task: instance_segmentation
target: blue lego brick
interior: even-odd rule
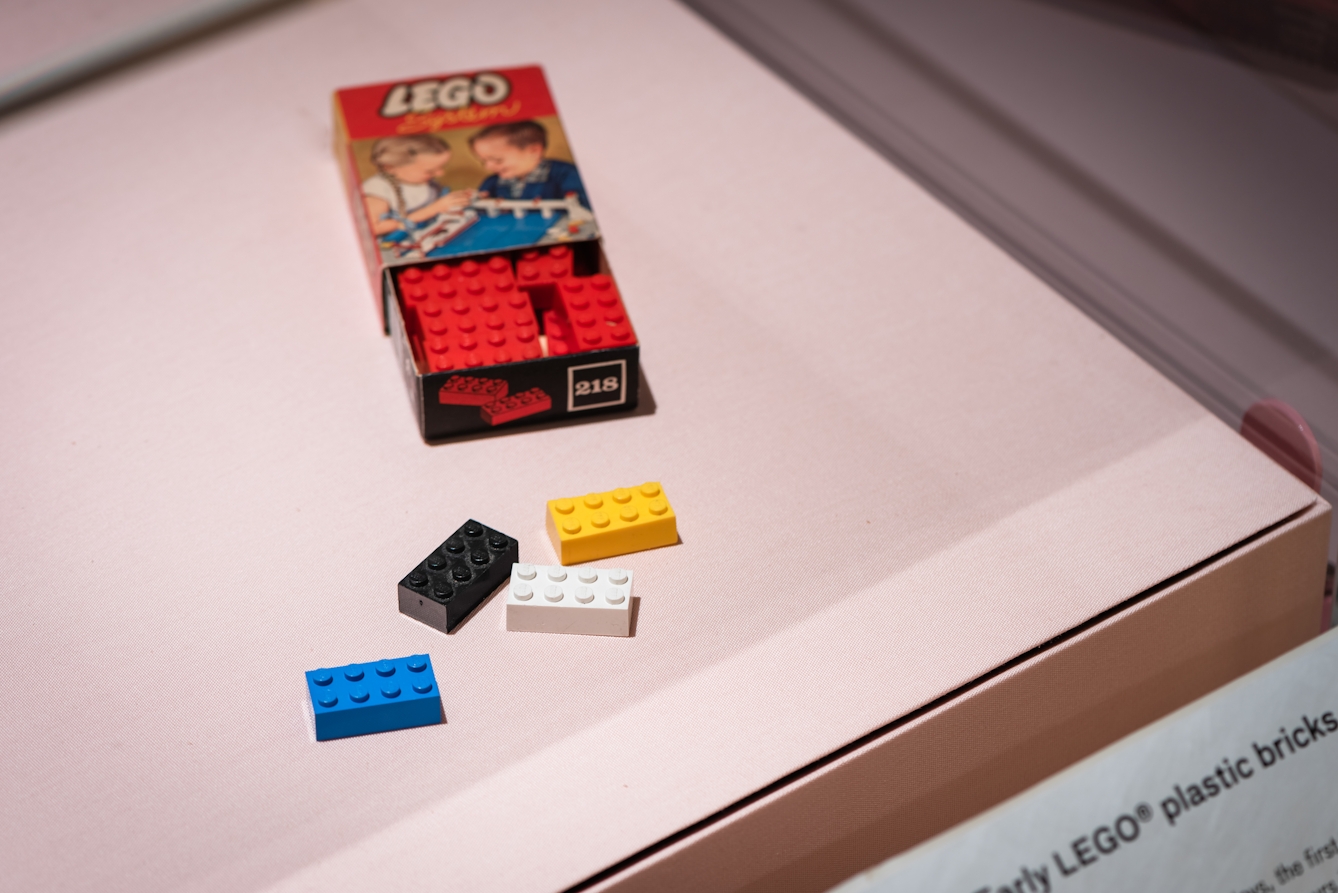
[[[338,668],[313,670],[305,673],[315,718],[317,740],[321,741],[441,723],[442,705],[430,658],[426,654],[369,663],[353,664]]]

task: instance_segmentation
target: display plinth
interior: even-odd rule
[[[552,891],[649,872],[656,856],[726,833],[729,823],[833,753],[902,753],[888,812],[941,801],[924,833],[1154,713],[1259,661],[1318,630],[1321,594],[1300,575],[1321,572],[1315,497],[983,237],[682,7],[669,2],[451,6],[405,0],[393,13],[354,3],[296,5],[8,118],[0,136],[0,177],[15,212],[0,223],[8,253],[0,362],[9,436],[0,471],[4,630],[12,722],[0,743],[4,881],[19,890],[384,890]],[[416,71],[474,70],[508,60],[541,62],[557,96],[642,346],[639,409],[613,420],[544,424],[430,447],[419,438],[369,295],[328,140],[330,90]],[[399,613],[397,583],[470,517],[517,540],[522,563],[557,564],[545,530],[546,501],[650,481],[671,495],[678,542],[603,562],[636,575],[628,637],[507,632],[504,597],[487,599],[448,635]],[[395,655],[429,655],[442,701],[442,724],[317,743],[304,672]],[[1276,617],[1242,596],[1187,593],[1239,564],[1259,591],[1277,587]],[[1043,709],[1081,691],[1112,704],[1112,725]],[[1137,625],[1161,607],[1186,606],[1181,665],[1160,624]],[[798,856],[843,847],[841,816]],[[1128,649],[1142,648],[1163,679],[1130,677]],[[1010,777],[991,762],[1032,747],[1037,757]],[[759,846],[732,852],[738,862],[784,870]],[[992,707],[958,715],[945,698]],[[865,737],[900,722],[881,749]],[[947,798],[936,785],[984,791]]]

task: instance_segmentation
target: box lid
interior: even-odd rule
[[[350,185],[359,184],[363,207],[354,210],[367,215],[367,235],[375,238],[383,265],[596,239],[599,231],[586,190],[541,67],[527,66],[428,76],[338,90],[335,94],[335,117],[343,163],[351,168]]]

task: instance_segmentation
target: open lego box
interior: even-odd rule
[[[500,426],[635,408],[638,389],[638,342],[602,247],[597,223],[541,68],[531,66],[425,78],[339,90],[334,95],[335,146],[384,326],[397,351],[424,439],[430,441]]]

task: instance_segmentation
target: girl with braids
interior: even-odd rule
[[[439,214],[459,212],[469,205],[473,198],[472,190],[451,191],[435,182],[450,160],[450,148],[442,139],[429,133],[381,138],[372,146],[371,160],[379,172],[363,182],[362,189],[366,210],[375,235],[384,235],[430,220]]]

